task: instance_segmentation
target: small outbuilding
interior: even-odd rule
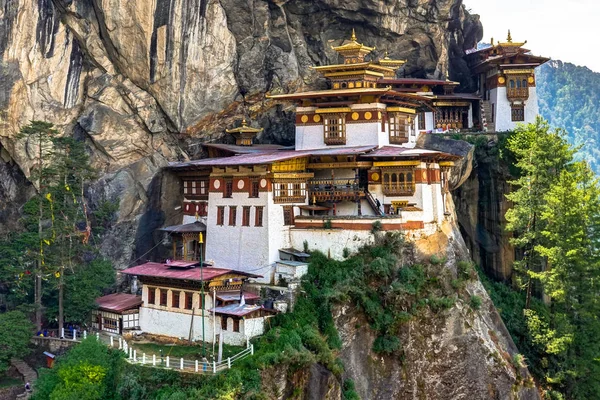
[[[123,293],[116,293],[101,297],[96,299],[97,309],[92,311],[92,326],[99,331],[103,331],[115,334],[123,334],[123,330],[134,330],[140,328],[139,317],[139,309],[142,304],[142,297],[131,294]]]

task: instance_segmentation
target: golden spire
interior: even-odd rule
[[[253,138],[260,132],[264,129],[260,128],[260,129],[249,127],[245,117],[244,116],[240,127],[231,129],[226,129],[226,132],[232,134],[236,139],[236,144],[244,146],[251,146]]]
[[[355,30],[353,27],[352,32],[351,39],[349,40],[356,42],[357,40],[356,33],[355,35]]]
[[[491,41],[491,46],[494,46],[494,39],[492,36]]]
[[[388,53],[387,49],[384,53],[384,59],[389,59]]]
[[[507,41],[508,43],[512,43],[512,38],[511,34],[510,29],[508,30]]]

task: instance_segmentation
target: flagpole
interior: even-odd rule
[[[205,343],[205,315],[204,311],[205,307],[204,295],[203,272],[203,259],[202,250],[203,238],[202,233],[199,233],[200,260],[200,268],[201,290],[201,295],[200,302],[202,313],[202,353],[204,358],[206,356]]]

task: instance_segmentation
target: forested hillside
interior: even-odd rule
[[[596,73],[587,68],[559,61],[550,61],[540,67],[537,71],[537,85],[539,101],[540,113],[552,126],[567,129],[569,141],[576,145],[582,145],[580,152],[581,157],[588,161],[596,173],[600,173],[600,73]]]

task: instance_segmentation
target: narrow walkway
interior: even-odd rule
[[[32,387],[37,378],[37,374],[35,370],[34,370],[26,363],[22,360],[15,358],[11,359],[11,363],[24,378],[24,382],[29,382]],[[19,396],[19,398],[29,398],[32,394],[31,392],[25,393]]]

